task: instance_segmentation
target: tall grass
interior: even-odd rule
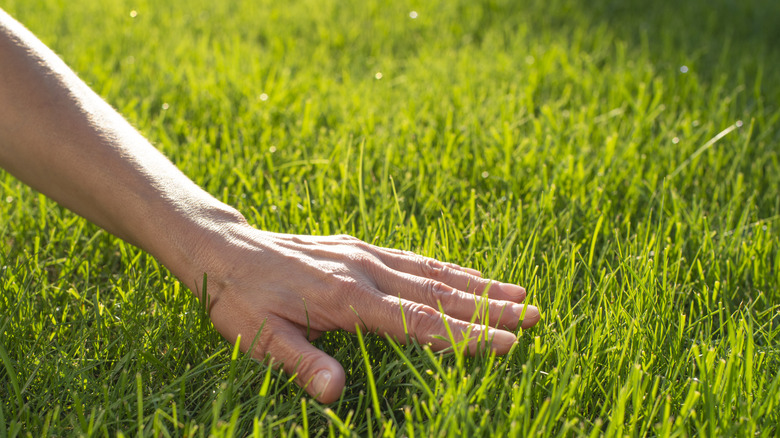
[[[443,356],[418,345],[401,346],[371,334],[329,333],[316,344],[344,364],[349,382],[342,399],[328,407],[311,400],[287,377],[249,359],[219,337],[192,296],[157,261],[89,224],[6,175],[0,175],[0,340],[0,436],[38,435],[271,436],[701,435],[776,436],[780,419],[780,188],[777,123],[780,113],[779,3],[766,0],[750,2],[528,1],[377,2],[373,1],[106,1],[6,0],[1,6],[33,30],[193,179],[219,198],[239,208],[257,228],[292,233],[350,233],[378,245],[403,248],[482,270],[490,277],[524,285],[544,316],[539,325],[522,333],[509,355],[466,357],[458,347]]]

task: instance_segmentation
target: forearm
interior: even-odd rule
[[[0,164],[22,180],[105,229],[153,254],[196,294],[203,274],[209,274],[210,317],[215,326],[231,343],[243,336],[240,348],[261,360],[269,355],[313,395],[325,402],[336,401],[344,387],[345,373],[337,361],[311,345],[309,341],[327,330],[362,328],[405,341],[410,336],[439,350],[453,347],[447,339],[466,341],[469,352],[487,347],[501,354],[508,352],[517,338],[509,330],[532,327],[540,318],[537,308],[518,304],[527,296],[523,287],[484,279],[477,271],[398,250],[373,246],[349,236],[301,236],[267,233],[248,226],[240,214],[199,188],[156,150],[115,111],[84,84],[54,54],[15,21],[0,11]]]
[[[0,10],[0,165],[23,181],[110,232],[152,253],[191,286],[198,275],[194,251],[204,239],[219,235],[218,227],[243,220],[238,212],[215,199],[196,185],[163,156],[114,110],[90,89],[53,53],[18,23]]]

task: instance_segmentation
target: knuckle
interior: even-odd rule
[[[349,248],[345,253],[348,270],[352,272],[361,272],[370,276],[377,274],[381,271],[383,266],[385,265],[382,261],[373,251],[360,248]]]
[[[502,307],[491,302],[485,298],[477,296],[475,296],[474,301],[475,307],[473,316],[477,322],[484,325],[489,323],[489,321],[495,320],[504,312]]]
[[[490,300],[487,304],[492,319],[504,319],[510,316],[511,312],[509,307],[509,303],[501,301]]]
[[[348,234],[340,234],[333,237],[344,242],[349,243],[361,242],[363,241],[355,237]]]
[[[448,268],[457,271],[463,271],[463,267],[455,263],[449,262],[444,263],[444,265]]]
[[[420,263],[420,268],[423,275],[424,276],[431,279],[441,279],[445,276],[447,268],[440,262],[434,259],[428,258],[423,258]]]
[[[409,330],[409,334],[416,338],[418,341],[423,342],[427,341],[431,334],[435,334],[440,323],[440,318],[439,313],[427,306],[417,303],[413,303],[404,309],[407,321],[407,325]]]
[[[296,374],[303,375],[308,375],[317,358],[315,353],[306,351],[308,352],[300,352],[297,356],[297,358],[288,363],[284,363],[284,371],[290,375]],[[303,381],[299,381],[303,386],[309,382]]]
[[[254,341],[253,350],[253,357],[269,365],[279,366],[278,360],[272,353],[274,346],[279,342],[279,337],[270,320],[266,319],[261,326],[257,337]],[[247,341],[252,342],[251,338]]]
[[[479,278],[468,278],[467,282],[465,286],[466,292],[477,295],[481,295],[486,293],[489,294],[490,284],[489,282]]]
[[[328,306],[331,310],[331,314],[327,316],[335,321],[353,321],[357,316],[357,321],[362,325],[372,323],[368,315],[362,315],[358,313],[358,309],[362,309],[365,311],[367,302],[377,297],[375,290],[367,283],[351,277],[345,276],[339,278],[337,283],[338,293],[331,297],[331,304]],[[352,328],[349,324],[345,325],[337,322],[335,324],[347,329]],[[361,318],[369,318],[365,321]]]
[[[379,252],[379,248],[369,243],[357,238],[353,238],[353,240],[348,243],[350,247],[357,251],[363,252],[375,258]]]
[[[444,306],[446,298],[449,295],[443,283],[432,279],[428,279],[423,282],[424,301],[430,305],[435,306],[440,303]]]
[[[355,264],[364,269],[370,266],[375,265],[377,261],[376,257],[369,253],[361,250],[352,250],[347,253],[347,259],[351,262]]]
[[[353,299],[358,296],[359,296],[363,289],[359,281],[351,276],[344,276],[340,275],[335,278],[336,285],[335,286],[339,293],[345,296]]]
[[[372,245],[364,241],[360,240],[359,240],[355,242],[354,241],[353,246],[359,250],[368,254],[375,258],[376,250],[376,248]]]
[[[292,350],[287,342],[292,334],[270,319],[257,339],[254,350],[256,358],[260,359],[267,365],[277,369],[281,368],[288,374],[300,373],[308,370],[313,364],[317,358],[317,351],[304,351]]]

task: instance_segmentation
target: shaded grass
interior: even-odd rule
[[[773,436],[777,431],[780,396],[778,216],[780,211],[777,120],[780,116],[774,3],[696,2],[681,4],[600,1],[586,5],[571,1],[408,3],[305,1],[281,4],[270,2],[59,2],[6,2],[3,7],[30,27],[190,176],[214,195],[238,208],[259,228],[292,233],[350,233],[375,244],[409,249],[479,269],[493,278],[525,285],[545,316],[538,327],[520,334],[518,345],[505,357],[437,355],[419,346],[399,346],[371,335],[327,334],[317,343],[347,369],[348,386],[340,402],[325,407],[307,398],[289,379],[237,353],[212,330],[198,303],[153,259],[107,235],[3,174],[1,310],[0,434],[249,435],[409,435],[748,435]]]

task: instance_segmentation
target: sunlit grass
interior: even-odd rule
[[[10,0],[1,6],[33,30],[192,178],[265,230],[298,233],[350,233],[375,244],[407,249],[479,269],[491,277],[524,285],[545,319],[520,335],[518,344],[504,357],[435,354],[420,346],[402,346],[373,335],[327,334],[317,343],[347,369],[348,386],[340,401],[326,407],[308,398],[291,380],[238,353],[212,329],[198,302],[154,259],[104,233],[4,174],[0,175],[0,265],[0,436],[95,434],[307,436],[312,435],[409,436],[642,435],[776,436],[780,419],[780,238],[780,168],[777,125],[780,114],[779,2],[532,1],[380,2],[308,1],[161,2]]]

